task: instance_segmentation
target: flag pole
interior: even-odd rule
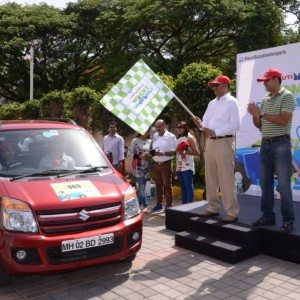
[[[196,117],[186,105],[174,94],[174,97],[176,100],[186,111],[192,118],[194,120]],[[194,124],[196,125],[198,129],[202,131],[202,128],[197,126],[198,125]]]
[[[196,117],[184,103],[174,94],[174,97],[177,101],[187,112],[193,119]]]

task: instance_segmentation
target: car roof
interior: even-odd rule
[[[12,130],[33,129],[82,129],[81,127],[75,124],[75,122],[71,123],[66,123],[66,121],[59,121],[39,120],[4,120],[0,121],[0,130]]]

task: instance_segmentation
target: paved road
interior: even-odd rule
[[[153,299],[157,300],[172,299],[261,299],[300,299],[300,265],[284,261],[263,255],[259,255],[236,265],[232,265],[183,249],[174,246],[174,233],[165,229],[164,222],[164,213],[157,215],[145,214],[144,219],[144,235],[142,248],[134,262],[130,263],[121,262],[108,265],[89,268],[64,274],[41,276],[27,276],[15,279],[10,287],[0,289],[0,299],[10,300],[15,299],[37,299],[41,300],[60,299],[66,300],[73,299]]]

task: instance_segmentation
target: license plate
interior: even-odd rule
[[[102,246],[115,243],[114,242],[114,236],[113,232],[108,234],[103,234],[105,235],[91,237],[79,239],[69,240],[63,241],[61,247],[62,252],[72,251],[77,250]]]

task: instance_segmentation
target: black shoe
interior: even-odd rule
[[[276,223],[276,221],[274,220],[270,220],[266,219],[263,217],[260,218],[253,222],[252,223],[253,226],[260,226],[271,225],[275,225]]]
[[[293,222],[283,222],[282,226],[280,230],[281,232],[288,233],[294,230],[294,227]]]

